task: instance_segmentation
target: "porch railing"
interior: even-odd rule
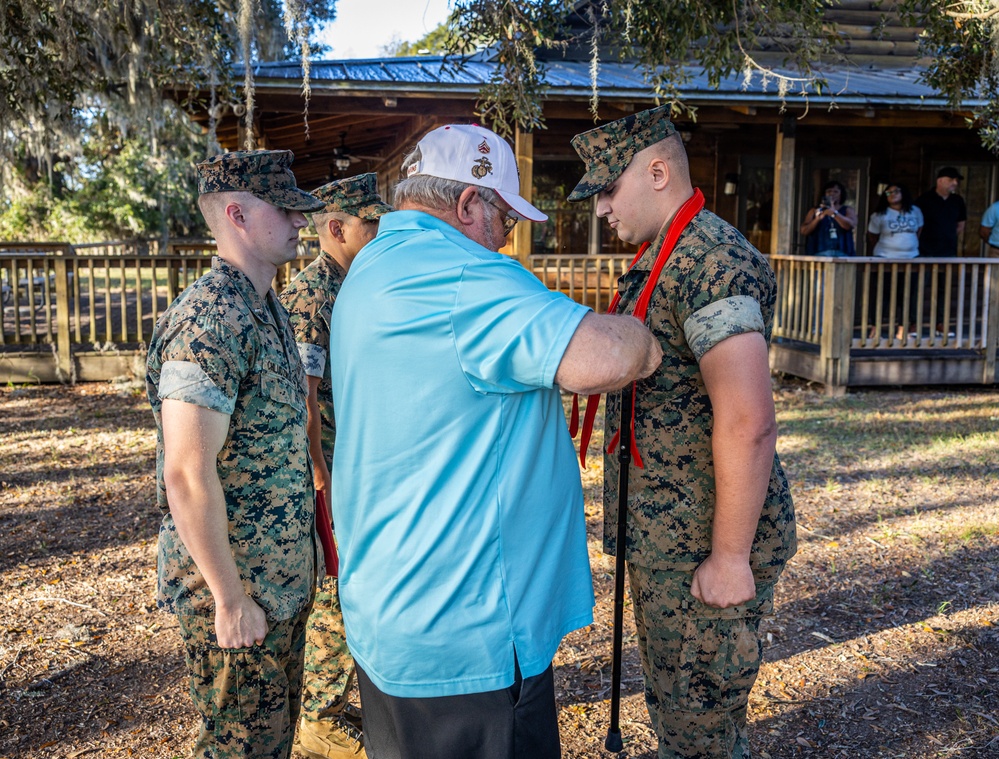
[[[3,313],[0,334],[0,381],[71,381],[75,379],[103,379],[136,370],[131,360],[142,356],[157,319],[179,293],[208,269],[216,249],[213,240],[187,240],[161,245],[156,241],[122,241],[77,245],[66,243],[0,243],[0,299]],[[279,290],[319,253],[316,238],[303,238],[297,259],[280,269],[274,285]]]
[[[778,255],[769,257],[777,278],[778,291],[771,366],[837,388],[860,384],[902,384],[936,382],[995,382],[996,345],[999,331],[999,259],[916,259],[909,261],[862,258],[837,259]],[[118,242],[83,246],[64,244],[0,244],[0,283],[3,305],[3,327],[0,331],[0,381],[96,379],[115,367],[87,368],[100,358],[141,356],[157,318],[180,292],[207,269],[215,249],[211,241],[176,241],[164,246],[153,243]],[[545,285],[601,312],[606,310],[631,256],[538,256],[530,257],[526,265]],[[315,238],[304,238],[296,260],[279,269],[274,286],[279,290],[319,252]],[[24,353],[30,369],[12,369],[13,354]]]
[[[833,388],[862,384],[957,382],[995,382],[996,343],[999,331],[999,259],[957,258],[921,258],[906,260],[871,258],[829,258],[776,255],[769,257],[777,277],[778,291],[772,364],[798,375],[817,380]],[[797,360],[782,360],[796,353]]]
[[[562,292],[578,302],[591,307],[598,313],[606,311],[612,297],[617,290],[617,280],[627,269],[633,254],[618,256],[570,255],[558,256],[537,255],[529,257],[528,267],[550,290]]]

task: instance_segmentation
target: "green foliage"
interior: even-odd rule
[[[566,20],[572,3],[567,0],[456,0],[452,18],[452,33],[448,40],[449,52],[459,53],[472,47],[484,45],[492,48],[498,64],[489,82],[481,89],[476,109],[485,122],[504,135],[510,135],[516,125],[529,130],[543,126],[541,104],[547,88],[544,83],[545,67],[535,54],[539,48],[565,47]]]
[[[23,168],[0,201],[0,240],[67,240],[79,242],[161,235],[180,236],[202,236],[205,232],[202,219],[196,207],[197,183],[193,165],[203,154],[202,137],[186,128],[185,118],[173,104],[164,104],[163,142],[151,147],[149,135],[124,134],[104,116],[94,116],[83,134],[79,155],[63,156],[54,161],[47,176],[39,177],[31,170],[35,163],[23,152],[16,164]]]
[[[823,87],[824,81],[812,70],[820,55],[830,53],[835,33],[822,25],[823,0],[701,0],[695,3],[670,0],[592,0],[588,3],[560,0],[456,0],[449,52],[460,52],[460,47],[483,42],[491,48],[499,65],[492,81],[480,93],[478,113],[498,131],[509,135],[516,124],[528,130],[542,126],[540,101],[545,96],[544,63],[537,58],[538,50],[574,47],[591,50],[591,69],[594,80],[603,60],[633,61],[644,73],[660,100],[672,103],[677,110],[683,109],[679,88],[691,78],[691,64],[704,70],[712,84],[735,72],[756,70],[776,80],[778,91],[783,95],[792,87]],[[772,75],[757,65],[746,53],[765,40],[768,48],[780,52],[786,65],[800,72],[800,77],[793,80]],[[596,115],[598,93],[594,90],[593,109]]]
[[[225,86],[230,65],[241,60],[244,48],[238,36],[239,10],[248,10],[249,47],[260,60],[280,60],[299,55],[315,24],[333,19],[336,0],[135,0],[124,4],[110,0],[4,0],[0,14],[0,120],[6,130],[25,133],[47,147],[76,132],[77,112],[98,97],[109,112],[118,114],[130,125],[155,112],[166,91],[184,91],[213,83]]]
[[[979,129],[983,145],[995,153],[999,153],[999,41],[999,6],[989,0],[969,0],[962,2],[947,0],[902,0],[900,7],[908,19],[923,25],[926,31],[921,40],[921,50],[930,62],[923,79],[946,97],[956,110],[965,99],[979,98],[987,102],[975,112],[971,124]]]
[[[209,90],[219,109],[245,102],[252,120],[252,67],[246,67],[245,88],[241,97],[231,76],[232,65],[245,60],[278,60],[323,52],[310,43],[313,27],[334,17],[335,0],[133,0],[124,4],[110,0],[4,0],[0,8],[0,235],[6,238],[31,233],[65,239],[69,226],[78,226],[80,234],[133,235],[142,232],[156,234],[171,228],[182,232],[196,225],[193,209],[192,161],[204,156],[214,134],[201,138],[200,152],[193,152],[187,117],[167,99],[187,97],[187,93]]]
[[[594,22],[606,24],[610,35],[621,40],[620,57],[637,61],[654,87],[659,98],[681,109],[680,86],[691,80],[691,73],[700,67],[704,70],[712,87],[717,86],[722,78],[738,72],[750,73],[760,70],[747,51],[767,47],[781,57],[784,66],[798,73],[794,80],[775,78],[781,97],[793,87],[823,87],[823,80],[814,68],[822,56],[831,54],[835,33],[824,26],[822,12],[826,4],[820,0],[744,0],[736,4],[730,0],[703,0],[693,3],[664,0],[606,0],[595,5],[603,9],[602,16]]]

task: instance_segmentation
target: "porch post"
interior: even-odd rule
[[[69,296],[68,265],[67,259],[68,249],[56,250],[53,262],[55,278],[56,302],[57,377],[64,383],[71,382],[74,374],[72,364]]]
[[[515,150],[520,176],[521,196],[533,204],[533,133],[523,131],[518,125],[515,135]],[[532,223],[524,222],[517,225],[514,230],[513,245],[513,254],[523,265],[528,266],[528,258],[532,251]]]
[[[795,144],[796,119],[788,115],[778,126],[775,154],[774,189],[770,250],[770,254],[793,254],[792,244],[795,219],[794,212]]]
[[[837,396],[845,394],[849,378],[850,360],[854,320],[856,265],[847,259],[831,258],[823,262],[822,295],[823,300],[820,348],[821,370],[828,395]]]
[[[996,370],[997,352],[997,345],[999,345],[999,263],[991,263],[989,267],[988,281],[989,285],[989,300],[987,304],[987,325],[983,325],[987,330],[982,384],[992,384],[996,382],[997,374]]]

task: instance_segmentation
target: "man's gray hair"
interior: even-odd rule
[[[398,208],[404,205],[414,205],[439,211],[448,211],[454,209],[462,192],[468,187],[475,186],[481,197],[488,203],[499,203],[501,199],[494,190],[469,183],[421,174],[407,176],[409,167],[418,162],[422,156],[419,145],[404,158],[402,165],[402,173],[404,177],[393,189],[393,205]],[[494,213],[499,213],[497,208]]]

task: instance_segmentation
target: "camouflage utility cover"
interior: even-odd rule
[[[150,343],[146,376],[147,392],[157,425],[157,500],[163,515],[158,548],[158,602],[164,610],[189,615],[214,613],[214,601],[208,585],[179,536],[168,503],[163,474],[163,437],[161,413],[164,397],[191,403],[230,415],[229,435],[217,458],[217,471],[225,495],[230,545],[247,593],[264,609],[269,620],[290,619],[309,604],[322,561],[317,555],[314,496],[306,426],[306,395],[304,374],[285,311],[271,290],[263,300],[243,272],[217,257],[209,271],[186,290],[159,319]]]
[[[631,465],[629,484],[629,511],[626,558],[629,562],[656,569],[689,571],[697,567],[710,553],[715,490],[711,437],[713,421],[711,405],[697,362],[713,345],[735,334],[758,331],[770,342],[776,295],[775,277],[767,262],[736,229],[708,211],[701,211],[686,228],[662,271],[649,305],[647,324],[659,340],[664,352],[663,362],[652,376],[638,381],[635,402],[636,441],[645,469]],[[751,553],[751,565],[757,582],[773,581],[796,549],[793,504],[785,475],[775,454],[767,494]],[[630,313],[647,279],[668,227],[664,227],[644,256],[619,281],[621,296],[618,313]],[[616,453],[604,456],[604,550],[615,554],[619,467]],[[605,427],[607,439],[620,427],[620,393],[608,394]]]
[[[366,220],[374,220],[395,209],[383,201],[377,190],[377,175],[373,172],[333,181],[314,190],[310,193],[325,204],[318,212],[342,212]]]
[[[293,160],[293,152],[286,150],[260,150],[256,151],[241,151],[219,154],[197,164],[199,179],[199,194],[230,192],[246,192],[277,207],[307,212],[321,210],[322,202],[297,186],[295,177],[290,168]]]
[[[318,258],[301,271],[281,294],[280,300],[288,311],[295,340],[307,375],[321,378],[317,391],[321,422],[322,451],[328,468],[332,466],[332,459],[335,440],[335,429],[329,349],[330,343],[330,319],[333,307],[346,273],[330,254],[322,251]]]
[[[580,201],[597,194],[620,176],[637,153],[674,134],[676,129],[670,120],[671,106],[666,105],[640,112],[577,135],[572,140],[572,145],[586,165],[586,173],[568,197],[569,201]]]

